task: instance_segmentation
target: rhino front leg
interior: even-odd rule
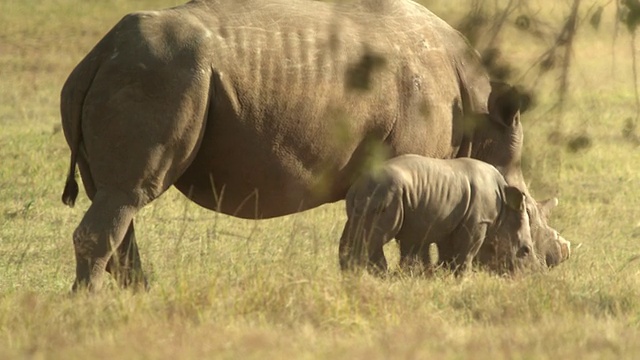
[[[446,246],[443,247],[444,253],[443,263],[454,272],[455,276],[460,276],[467,272],[468,269],[471,268],[473,260],[483,244],[487,231],[487,224],[480,224],[469,229],[467,226],[460,226],[451,236],[450,242],[451,244],[451,253],[447,254],[446,251],[449,250]]]
[[[443,268],[448,269],[453,271],[455,269],[453,266],[456,262],[456,252],[452,243],[452,239],[447,238],[446,241],[441,241],[437,243],[438,257],[437,266]]]
[[[398,242],[400,254],[400,260],[399,265],[402,270],[409,269],[414,266],[420,263],[419,248],[415,243],[410,241],[406,239],[398,239]]]
[[[120,286],[125,288],[130,287],[137,289],[148,289],[148,281],[142,269],[141,259],[135,235],[134,224],[133,219],[129,226],[122,242],[110,259],[106,267],[106,271],[114,277]]]
[[[400,252],[400,261],[399,265],[402,270],[412,270],[417,266],[421,267],[421,270],[429,272],[432,270],[431,259],[429,251],[429,243],[402,238],[398,240]]]

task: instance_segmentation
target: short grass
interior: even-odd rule
[[[537,108],[524,116],[526,131],[526,176],[536,197],[558,196],[561,202],[551,221],[574,246],[573,258],[552,271],[511,280],[478,273],[459,280],[441,273],[433,278],[394,277],[387,279],[342,276],[337,267],[337,242],[345,219],[342,202],[296,215],[265,221],[245,221],[203,210],[172,190],[139,213],[137,227],[144,264],[151,277],[151,291],[135,294],[109,286],[101,294],[72,296],[68,293],[75,269],[71,234],[89,203],[83,194],[74,210],[60,203],[69,153],[60,130],[58,113],[59,89],[74,65],[123,14],[137,9],[156,9],[177,3],[173,1],[136,1],[10,0],[0,2],[0,263],[0,358],[333,358],[356,359],[421,358],[640,358],[640,189],[640,148],[621,135],[627,118],[635,116],[628,36],[622,33],[615,48],[616,60],[612,66],[611,20],[598,31],[586,30],[579,36],[571,78],[573,92],[564,116],[548,111],[553,99],[552,82],[545,83]],[[508,56],[523,65],[532,59],[531,48],[515,33],[507,34]],[[445,18],[454,19],[462,9],[440,1],[433,6]],[[590,146],[577,152],[566,144],[579,135],[590,138]],[[612,19],[613,8],[608,6],[602,18]],[[558,13],[564,10],[560,4],[549,7]],[[394,259],[394,244],[387,250]]]

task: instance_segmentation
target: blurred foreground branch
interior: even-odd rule
[[[612,44],[617,40],[618,24],[624,24],[631,35],[633,78],[636,102],[636,113],[631,127],[635,128],[640,116],[640,93],[637,82],[637,64],[635,50],[635,31],[640,22],[640,0],[606,0],[590,2],[590,6],[583,6],[583,0],[571,0],[564,19],[558,23],[548,19],[539,9],[534,9],[528,0],[511,0],[502,2],[483,0],[473,0],[467,13],[456,27],[467,36],[469,40],[481,53],[489,72],[494,79],[519,84],[527,77],[533,77],[528,83],[531,92],[535,94],[539,82],[544,75],[557,74],[557,100],[552,106],[562,113],[571,91],[570,73],[574,59],[575,37],[587,24],[595,29],[599,29],[604,8],[615,1],[616,7]],[[535,59],[518,78],[514,78],[514,72],[511,65],[501,57],[501,34],[509,25],[531,36],[536,41],[547,44]],[[612,58],[615,62],[614,50],[612,46]]]

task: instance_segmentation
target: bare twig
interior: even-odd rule
[[[612,53],[612,65],[611,69],[612,73],[612,78],[615,73],[615,47],[618,35],[619,29],[619,22],[621,10],[620,7],[620,2],[616,0],[616,11],[615,15],[614,28],[612,42],[611,55]]]
[[[560,82],[558,103],[560,112],[562,112],[566,98],[569,85],[569,72],[571,64],[573,49],[573,44],[577,26],[578,12],[581,0],[574,0],[570,16],[568,18],[564,28],[559,37],[558,41],[563,43],[565,50],[563,58],[562,71]],[[562,125],[558,122],[558,128]]]
[[[635,46],[636,40],[636,30],[634,29],[631,33],[631,39],[632,69],[634,90],[636,106],[636,110],[635,123],[637,124],[640,113],[640,98],[638,86],[637,65],[637,59]]]
[[[488,45],[493,44],[505,23],[508,17],[514,10],[516,5],[514,0],[510,0],[506,7],[492,27],[492,33],[487,43]]]

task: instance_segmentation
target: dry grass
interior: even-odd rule
[[[144,267],[150,272],[152,288],[148,293],[133,294],[110,287],[100,294],[71,296],[67,293],[75,272],[71,234],[89,203],[83,195],[72,211],[59,203],[69,154],[59,127],[58,98],[61,85],[73,66],[124,13],[140,9],[161,8],[176,2],[80,1],[62,0],[48,2],[8,0],[0,3],[0,80],[0,163],[0,358],[314,358],[376,359],[399,358],[636,358],[640,356],[640,233],[639,148],[621,136],[626,118],[635,116],[626,34],[619,39],[615,72],[612,76],[610,30],[586,31],[578,38],[572,97],[562,120],[562,134],[556,135],[558,115],[548,112],[552,84],[548,82],[538,107],[526,116],[526,175],[537,197],[560,196],[561,203],[551,222],[577,247],[571,260],[550,272],[509,281],[480,273],[458,280],[442,274],[430,279],[404,277],[382,278],[341,276],[337,264],[337,242],[345,219],[342,203],[287,217],[266,221],[246,221],[204,211],[172,190],[142,211],[136,220]],[[509,56],[526,64],[527,49],[522,42],[511,41]],[[588,135],[592,146],[576,152],[568,145],[575,135]],[[608,7],[603,18],[613,16]],[[388,249],[393,259],[395,244]]]

